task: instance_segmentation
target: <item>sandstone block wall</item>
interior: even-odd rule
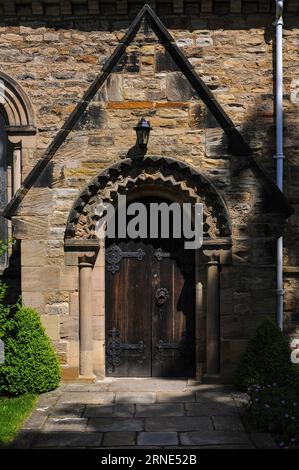
[[[188,162],[209,176],[224,197],[229,208],[233,232],[233,266],[222,274],[221,320],[222,362],[229,374],[233,369],[246,342],[262,318],[275,315],[275,238],[264,196],[255,177],[248,169],[234,177],[232,171],[235,157],[229,155],[225,137],[212,115],[198,99],[189,85],[151,31],[143,28],[101,90],[90,103],[88,108],[44,172],[26,196],[13,219],[15,237],[21,240],[21,261],[23,301],[39,310],[49,335],[58,349],[62,364],[75,369],[78,364],[78,267],[65,265],[64,234],[69,212],[74,201],[90,179],[111,164],[125,157],[136,140],[133,128],[141,116],[148,118],[153,128],[147,154],[166,155]],[[36,147],[29,149],[23,162],[23,178],[36,163],[49,143],[117,45],[129,23],[128,17],[107,14],[100,18],[62,19],[54,26],[48,18],[15,20],[9,24],[4,21],[0,28],[0,67],[21,85],[33,104],[38,132]],[[275,179],[275,136],[273,98],[273,14],[236,13],[222,16],[203,11],[178,15],[169,14],[165,3],[164,20],[178,44],[252,147],[257,157]],[[299,270],[298,199],[298,146],[299,66],[298,49],[299,20],[296,14],[286,17],[284,37],[285,55],[285,191],[296,211],[287,223],[285,242],[285,306],[287,331],[292,335],[299,334],[298,279]],[[103,343],[103,306],[94,305],[96,355]]]

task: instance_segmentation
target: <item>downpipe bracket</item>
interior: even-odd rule
[[[273,159],[278,160],[285,159],[285,155],[283,154],[276,154],[278,155],[274,155],[273,158]]]

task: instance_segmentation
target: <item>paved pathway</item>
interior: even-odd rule
[[[62,385],[59,389],[41,396],[35,409],[12,444],[14,448],[140,448],[251,448],[274,448],[274,442],[269,435],[255,432],[244,424],[244,415],[243,410],[244,396],[233,392],[229,387],[198,384],[194,381],[153,379],[109,379],[90,385]]]

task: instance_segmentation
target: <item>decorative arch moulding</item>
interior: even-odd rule
[[[116,203],[118,194],[130,195],[134,191],[137,197],[140,189],[146,190],[147,186],[151,186],[162,195],[174,190],[175,196],[180,202],[202,202],[204,206],[204,237],[212,239],[226,237],[230,237],[231,229],[227,207],[222,197],[208,178],[186,164],[168,157],[153,156],[138,160],[126,159],[112,166],[93,179],[74,204],[69,216],[65,234],[65,239],[96,239],[95,226],[100,217],[96,214],[96,208],[100,201]]]
[[[1,109],[7,122],[6,130],[13,134],[14,133],[35,133],[36,129],[35,124],[34,111],[30,101],[23,89],[17,82],[8,75],[1,71],[0,72],[0,105]]]

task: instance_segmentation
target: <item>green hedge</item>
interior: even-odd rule
[[[60,379],[60,369],[58,359],[55,351],[49,339],[46,335],[38,314],[33,309],[24,307],[20,305],[9,307],[3,303],[6,289],[5,285],[0,284],[0,338],[4,341],[5,347],[5,363],[0,365],[0,394],[19,395],[27,392],[36,393],[43,393],[54,389],[59,385]]]
[[[257,384],[261,386],[276,383],[277,385],[284,386],[290,385],[299,389],[299,369],[297,365],[291,363],[291,352],[288,339],[272,321],[267,320],[258,327],[254,336],[249,342],[246,350],[242,357],[236,374],[235,381],[236,385],[240,390],[247,391],[248,387]]]

